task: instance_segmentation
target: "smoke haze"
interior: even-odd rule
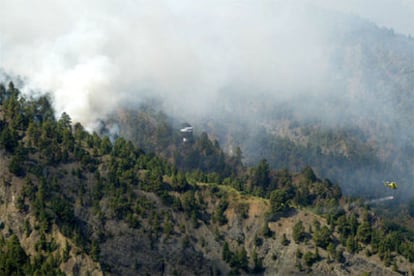
[[[330,57],[331,45],[327,42],[329,30],[318,17],[321,13],[314,13],[315,7],[301,1],[209,1],[204,3],[196,1],[125,1],[121,4],[115,1],[30,1],[17,0],[4,2],[0,11],[0,63],[5,72],[22,77],[26,82],[25,92],[40,90],[51,93],[57,115],[66,110],[74,121],[80,121],[87,125],[104,116],[123,104],[136,104],[148,97],[160,96],[169,108],[176,110],[183,106],[191,113],[205,114],[215,104],[226,91],[237,91],[238,95],[248,98],[258,93],[285,101],[306,91],[307,95],[320,95],[328,90],[327,83],[332,77],[329,73],[331,65]],[[358,14],[358,10],[366,11],[355,3],[350,6],[327,4],[332,1],[316,1],[320,6]]]

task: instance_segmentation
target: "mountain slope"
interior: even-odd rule
[[[66,113],[56,120],[47,98],[26,100],[11,82],[8,89],[1,88],[0,121],[1,178],[0,189],[1,249],[0,270],[5,273],[40,274],[52,271],[56,274],[152,274],[184,275],[205,274],[209,275],[262,273],[267,274],[337,274],[369,272],[387,274],[411,271],[414,258],[414,245],[410,231],[402,226],[385,223],[362,202],[346,202],[338,186],[327,180],[320,180],[308,166],[298,173],[271,170],[266,161],[260,162],[257,167],[234,170],[234,174],[217,183],[210,180],[215,169],[180,171],[170,163],[154,154],[147,154],[120,136],[112,144],[109,137],[87,133],[79,123],[73,124]],[[202,140],[208,147],[215,144],[205,136]]]

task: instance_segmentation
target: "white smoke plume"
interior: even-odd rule
[[[161,96],[169,105],[180,104],[192,107],[199,112],[218,100],[221,92],[229,88],[247,91],[264,91],[286,96],[282,91],[294,91],[302,89],[305,82],[308,90],[316,89],[324,80],[327,67],[325,43],[320,26],[316,26],[302,4],[288,4],[283,1],[146,1],[51,1],[35,0],[30,2],[18,0],[14,1],[3,1],[0,11],[0,65],[7,73],[23,77],[26,82],[26,90],[40,89],[51,93],[58,115],[65,110],[74,120],[89,123],[105,115],[122,103],[136,103],[148,96]]]
[[[16,0],[2,2],[0,13],[0,68],[9,74],[21,76],[25,81],[25,92],[40,90],[51,93],[58,116],[65,110],[75,120],[87,125],[106,115],[122,104],[135,104],[148,97],[160,96],[170,109],[181,112],[183,105],[188,112],[207,113],[226,91],[236,91],[239,98],[246,98],[257,95],[272,96],[282,100],[294,97],[306,90],[307,96],[329,90],[327,80],[332,79],[329,57],[331,49],[326,39],[329,26],[324,26],[312,10],[316,6],[353,13],[375,19],[381,19],[385,11],[375,12],[375,8],[369,10],[357,1],[351,1],[349,5],[335,4],[330,1],[269,1],[265,0],[253,1],[244,0],[210,1],[171,0],[157,1],[79,1]],[[392,1],[395,11],[402,7],[409,11],[406,1]],[[387,0],[382,0],[378,3],[387,4]]]

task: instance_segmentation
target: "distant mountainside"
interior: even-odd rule
[[[26,99],[11,82],[7,87],[0,85],[0,270],[5,275],[71,274],[110,275],[146,275],[150,274],[183,275],[312,274],[310,275],[369,274],[395,275],[413,272],[414,250],[413,232],[406,225],[412,224],[410,209],[401,209],[400,224],[375,214],[364,200],[349,201],[342,196],[340,188],[326,179],[319,179],[310,167],[305,167],[298,173],[271,169],[267,161],[263,160],[256,166],[247,168],[240,164],[240,158],[228,157],[221,149],[218,143],[209,139],[206,133],[196,134],[190,144],[177,138],[167,143],[181,151],[180,156],[165,159],[153,153],[147,153],[122,137],[100,136],[96,133],[88,133],[80,123],[72,124],[70,116],[64,113],[56,120],[48,98]],[[189,157],[191,161],[189,165],[176,163]],[[165,126],[166,131],[173,137],[179,135]],[[150,121],[149,113],[142,113],[143,117]],[[200,165],[192,167],[193,161]],[[155,131],[152,137],[158,137]]]
[[[402,184],[397,196],[404,201],[413,192],[411,182],[414,177],[414,132],[412,127],[414,122],[414,39],[377,26],[362,19],[338,14],[328,14],[322,15],[319,23],[329,29],[326,56],[330,62],[327,66],[329,73],[325,83],[318,90],[314,88],[308,91],[296,91],[289,96],[290,91],[251,91],[246,94],[255,96],[245,96],[245,91],[224,91],[208,117],[181,117],[177,119],[190,122],[199,133],[204,131],[219,142],[224,151],[232,155],[239,146],[244,157],[243,162],[249,165],[254,165],[265,158],[273,168],[299,171],[305,166],[310,166],[320,175],[328,178],[339,184],[346,195],[363,195],[369,198],[387,195],[381,184],[385,180],[394,180]],[[127,129],[131,129],[131,124],[127,124]],[[306,44],[302,49],[306,53]],[[130,139],[135,142],[133,134]],[[314,68],[318,67],[317,60]]]

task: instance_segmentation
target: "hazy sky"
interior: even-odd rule
[[[317,0],[270,1],[264,0],[214,0],[204,1],[184,0],[154,1],[132,0],[128,1],[102,0],[81,1],[37,0],[3,0],[0,11],[0,67],[9,73],[25,77],[28,89],[41,89],[52,94],[57,113],[68,112],[73,119],[87,124],[111,111],[121,103],[137,103],[147,96],[160,95],[167,103],[182,104],[197,112],[202,112],[219,99],[221,93],[229,89],[239,91],[241,97],[253,96],[258,91],[275,95],[281,98],[288,97],[305,88],[310,93],[321,90],[321,85],[329,76],[329,62],[326,57],[329,46],[326,41],[326,28],[317,22],[307,8],[309,4],[342,12],[354,14],[405,34],[414,34],[414,2],[406,0],[349,0],[345,1]]]
[[[309,2],[327,8],[347,13],[351,13],[370,20],[380,26],[392,28],[398,33],[414,35],[414,1],[410,0],[339,0],[309,0]]]

